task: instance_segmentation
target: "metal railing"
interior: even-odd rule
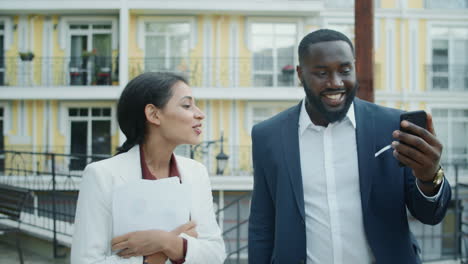
[[[118,56],[111,57],[105,56],[94,56],[84,57],[80,56],[78,57],[35,57],[30,60],[22,60],[18,57],[8,57],[0,58],[0,86],[28,87],[35,86],[46,86],[50,87],[59,86],[73,86],[118,85]]]
[[[105,158],[101,156],[94,156],[61,154],[46,152],[8,151],[0,151],[1,164],[0,169],[0,183],[26,188],[32,192],[32,196],[27,202],[24,210],[21,215],[22,227],[28,226],[40,231],[35,231],[40,235],[48,234],[54,245],[54,256],[59,256],[60,244],[64,244],[64,239],[70,241],[72,233],[79,184],[81,180],[81,172],[68,169],[71,160],[75,158],[94,160]],[[468,162],[452,164],[444,164],[447,178],[453,189],[452,201],[445,218],[440,224],[433,226],[423,225],[410,216],[408,218],[412,232],[418,240],[422,249],[422,260],[427,261],[450,259],[456,259],[468,261],[468,206]],[[225,239],[228,257],[225,263],[245,263],[248,257],[247,248],[248,219],[251,193],[247,193],[228,202],[216,212]]]
[[[81,180],[81,173],[72,171],[58,164],[68,164],[75,158],[86,158],[89,156],[81,155],[72,155],[52,153],[26,152],[3,150],[0,153],[1,160],[0,173],[0,183],[24,188],[30,190],[32,194],[24,206],[24,210],[21,215],[21,223],[32,228],[33,232],[47,236],[52,238],[53,243],[54,257],[60,257],[59,253],[60,245],[58,236],[69,237],[71,236],[79,184]],[[91,157],[97,159],[103,157]]]
[[[226,245],[227,257],[225,263],[229,264],[232,263],[246,263],[248,256],[247,250],[248,244],[247,238],[248,232],[248,217],[249,213],[242,210],[243,208],[248,210],[250,206],[242,206],[243,203],[250,205],[251,193],[247,193],[230,202],[216,212],[218,219],[222,219],[223,223],[221,226],[223,227],[222,234]],[[235,216],[234,222],[228,224],[225,220],[225,214],[234,214]]]
[[[248,57],[163,57],[151,57],[129,58],[129,75],[130,79],[135,77],[144,72],[153,71],[157,72],[162,71],[175,72],[184,75],[188,80],[191,86],[196,87],[213,87],[220,88],[243,87],[297,87],[299,83],[296,76],[293,58],[293,53],[290,57],[255,56],[255,59]]]

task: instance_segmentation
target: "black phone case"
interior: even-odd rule
[[[401,127],[401,121],[406,120],[416,125],[425,129],[427,129],[427,116],[426,112],[422,110],[418,110],[418,111],[405,112],[400,115],[400,130],[407,133],[411,133]],[[400,162],[399,161],[399,166],[403,167],[407,165]]]

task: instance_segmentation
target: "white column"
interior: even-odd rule
[[[119,19],[119,26],[120,32],[118,33],[120,38],[119,39],[119,83],[121,92],[129,81],[128,68],[128,60],[129,62],[128,53],[129,26],[129,12],[127,2],[127,0],[121,0],[120,14]],[[124,143],[126,139],[125,135],[119,129],[119,141],[120,145]]]

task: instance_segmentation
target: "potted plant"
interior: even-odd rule
[[[26,51],[28,52],[19,52],[20,59],[23,61],[30,61],[34,58],[34,54],[30,51]]]
[[[83,50],[82,53],[82,57],[88,58],[89,57],[95,56],[96,54],[96,49],[94,49],[90,51]]]
[[[292,74],[294,73],[294,69],[295,70],[293,65],[287,64],[289,65],[285,65],[282,69],[282,73],[285,74]]]

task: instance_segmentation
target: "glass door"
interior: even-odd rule
[[[87,121],[71,121],[71,147],[70,151],[71,155],[76,155],[74,154],[83,155],[87,155],[87,148],[88,128]],[[70,170],[83,170],[87,163],[86,157],[82,156],[72,156],[70,161]]]
[[[94,54],[94,73],[92,83],[96,83],[98,85],[111,85],[112,73],[112,61],[111,38],[111,34],[92,34],[92,50]]]
[[[70,75],[70,85],[86,85],[88,77],[88,56],[86,56],[88,51],[88,36],[84,35],[71,35],[70,65],[69,69]]]
[[[4,132],[3,118],[4,112],[3,108],[0,108],[0,150],[4,150],[4,137],[3,130]],[[1,153],[0,154],[0,174],[4,174],[5,166],[5,154]]]

